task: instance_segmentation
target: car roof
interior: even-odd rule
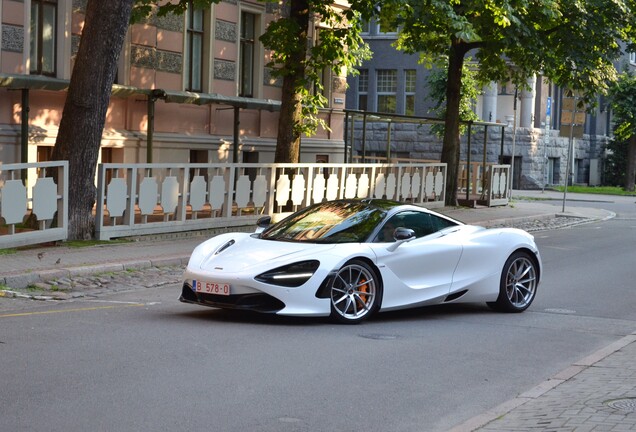
[[[342,200],[342,201],[366,203],[368,207],[379,209],[385,211],[388,217],[390,217],[399,212],[407,210],[413,210],[432,214],[454,222],[463,225],[464,223],[451,217],[441,214],[427,208],[413,204],[383,199],[376,199],[349,200]]]
[[[429,209],[409,203],[405,203],[392,200],[373,198],[365,198],[361,199],[341,199],[320,203],[316,205],[326,204],[327,202],[331,204],[341,205],[354,204],[361,206],[360,208],[374,209],[382,211],[387,215],[391,215],[404,210],[413,210],[425,212],[434,213]]]

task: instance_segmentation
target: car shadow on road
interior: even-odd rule
[[[248,311],[211,308],[198,308],[200,309],[180,312],[179,317],[197,320],[241,324],[271,325],[278,326],[346,326],[346,324],[337,324],[328,317],[292,317]],[[428,306],[410,309],[378,313],[357,325],[362,326],[369,323],[416,322],[422,322],[461,316],[488,315],[496,313],[484,304],[469,304],[447,305]]]

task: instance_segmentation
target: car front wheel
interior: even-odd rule
[[[535,260],[526,252],[519,251],[512,254],[505,263],[502,273],[500,283],[500,292],[497,301],[489,305],[500,311],[507,312],[521,312],[527,309],[531,304],[535,297],[538,284],[538,268]]]
[[[381,283],[374,270],[366,263],[360,260],[352,260],[346,264],[338,271],[333,280],[330,288],[331,306],[331,318],[337,322],[352,324],[358,323],[369,317],[378,309],[381,296]]]

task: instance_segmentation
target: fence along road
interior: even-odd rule
[[[253,224],[263,214],[271,215],[275,221],[298,209],[325,200],[344,198],[383,198],[405,201],[431,208],[443,207],[446,182],[446,164],[436,163],[386,164],[224,164],[100,164],[97,172],[96,237],[101,240],[122,237],[195,230],[239,227]],[[21,164],[0,164],[0,249],[68,239],[68,163],[64,161]],[[490,202],[507,203],[506,166],[497,166],[487,173],[486,189],[480,191]],[[35,218],[37,227],[24,227],[24,220]]]

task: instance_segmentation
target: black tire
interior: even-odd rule
[[[359,323],[371,316],[378,310],[382,293],[381,282],[375,270],[362,260],[353,260],[348,262],[341,268],[333,279],[330,288],[331,310],[331,319],[338,323],[353,324]]]
[[[503,312],[510,312],[515,313],[522,312],[528,308],[535,298],[539,280],[539,270],[536,261],[528,252],[522,251],[517,251],[508,258],[503,268],[500,281],[500,292],[497,301],[487,305],[494,309]]]

